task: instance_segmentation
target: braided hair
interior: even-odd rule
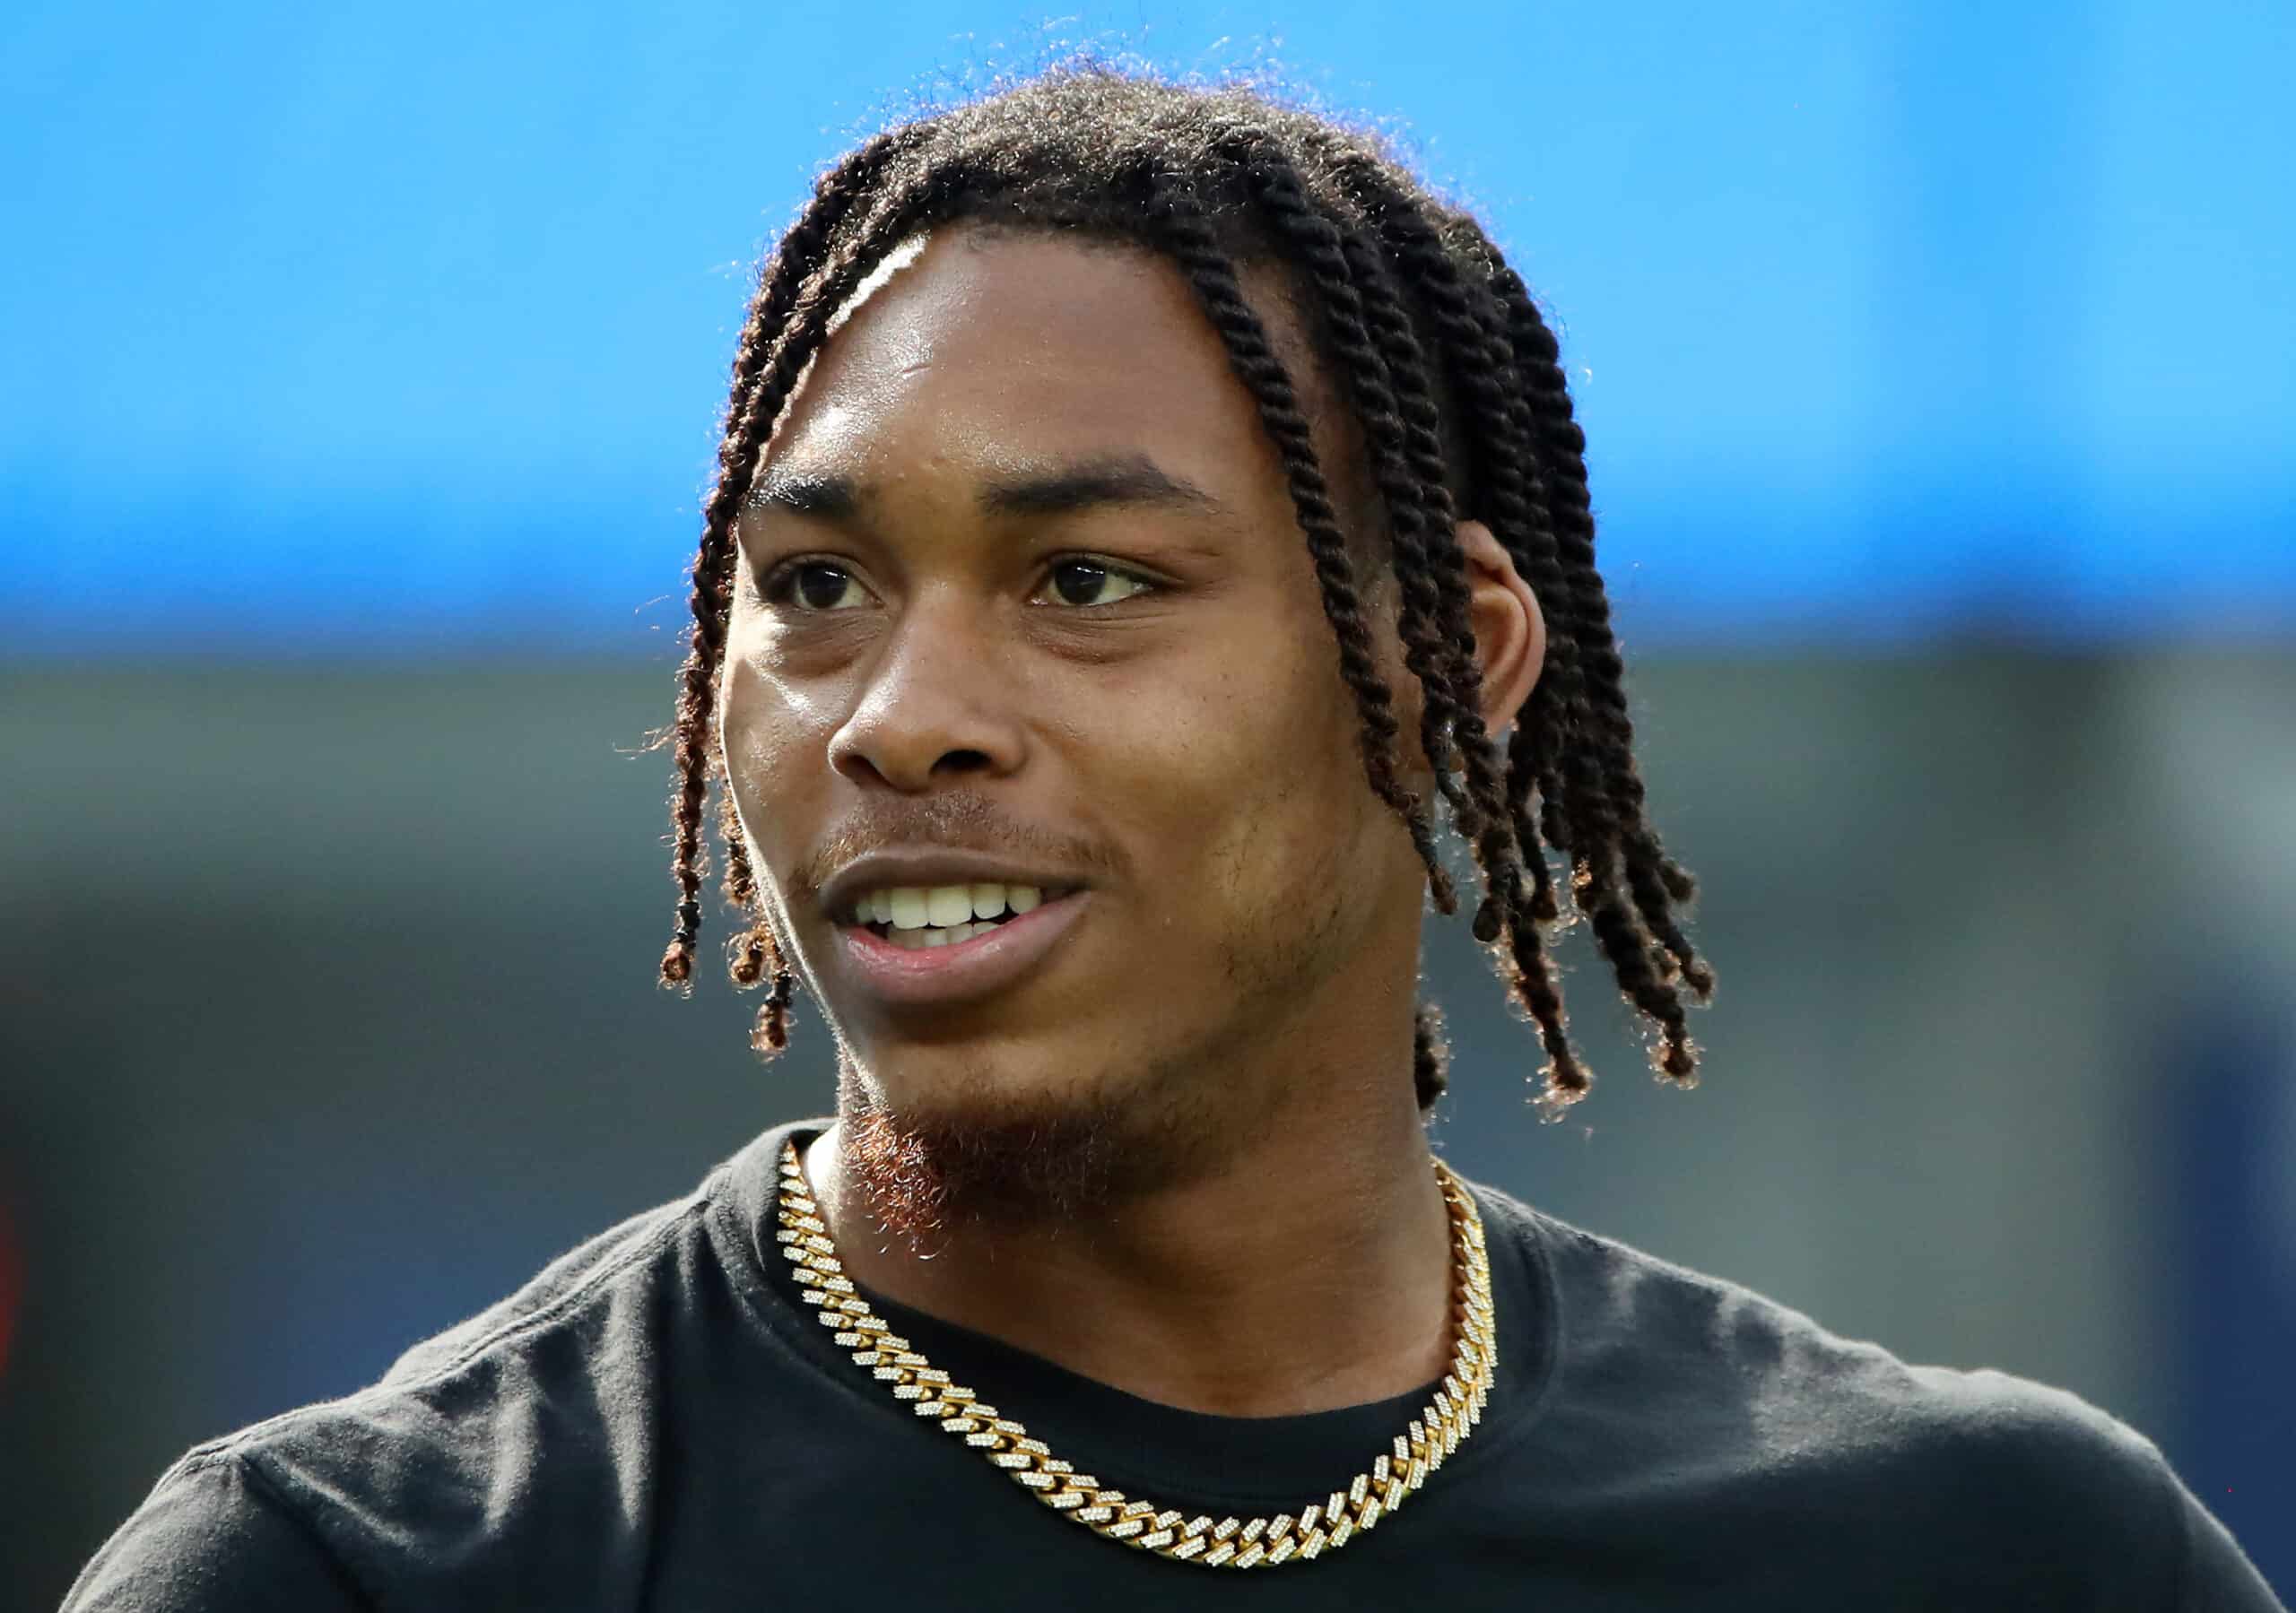
[[[1408,828],[1439,913],[1456,915],[1460,898],[1437,852],[1431,807],[1397,777],[1396,698],[1377,669],[1359,565],[1391,568],[1405,663],[1421,685],[1420,740],[1458,836],[1471,847],[1484,885],[1471,924],[1547,1054],[1540,1100],[1557,1119],[1590,1085],[1569,1038],[1547,932],[1563,921],[1547,846],[1568,859],[1570,894],[1626,997],[1651,1028],[1654,1071],[1686,1088],[1697,1083],[1683,997],[1710,1002],[1715,979],[1676,918],[1697,889],[1648,823],[1617,644],[1596,557],[1584,448],[1554,336],[1521,280],[1474,216],[1435,199],[1378,142],[1240,86],[1205,90],[1089,64],[1059,67],[979,100],[874,135],[822,173],[801,216],[765,262],[736,353],[722,442],[692,575],[691,647],[680,672],[674,738],[673,872],[680,894],[660,982],[690,993],[708,864],[700,827],[710,779],[718,779],[725,897],[755,922],[729,943],[729,976],[740,989],[770,983],[751,1042],[767,1058],[785,1048],[796,978],[749,864],[712,719],[735,580],[735,524],[764,446],[837,312],[891,248],[920,230],[962,221],[1123,242],[1163,254],[1187,279],[1280,456],[1346,681],[1355,694],[1368,785]],[[1348,541],[1298,390],[1239,277],[1244,265],[1272,266],[1293,291],[1316,355],[1356,418],[1385,522],[1383,561]],[[1484,521],[1536,597],[1550,629],[1544,663],[1501,758],[1483,721],[1458,519]],[[1434,1003],[1415,1010],[1414,1086],[1422,1110],[1445,1091],[1448,1055]]]

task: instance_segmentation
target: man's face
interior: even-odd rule
[[[1189,1135],[1228,1125],[1344,1056],[1372,1003],[1412,988],[1423,876],[1405,829],[1369,789],[1354,742],[1358,722],[1278,455],[1181,274],[1159,257],[1028,233],[941,230],[865,289],[800,386],[767,448],[742,523],[721,712],[734,796],[756,871],[800,973],[837,1033],[847,1073],[885,1111],[942,1125],[1093,1116],[1128,1134]],[[923,1001],[874,984],[848,911],[826,911],[822,888],[858,854],[908,848],[959,849],[1059,872],[1080,889],[1052,944],[1005,978]],[[1399,700],[1416,692],[1399,673],[1385,586],[1363,578],[1364,611]],[[1325,422],[1318,447],[1349,506],[1348,445]],[[1284,310],[1260,293],[1260,315],[1289,338]]]

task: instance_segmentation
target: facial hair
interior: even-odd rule
[[[909,1108],[889,1106],[874,1085],[846,1062],[839,1075],[839,1164],[848,1181],[861,1189],[875,1223],[918,1254],[930,1256],[969,1226],[1008,1232],[1101,1218],[1145,1194],[1210,1174],[1248,1137],[1231,1121],[1225,1129],[1201,1096],[1181,1084],[1156,1080],[1115,1090],[1104,1086],[1020,1100],[1004,1095]]]

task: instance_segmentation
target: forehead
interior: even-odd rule
[[[1143,451],[1171,472],[1226,486],[1281,474],[1250,395],[1232,374],[1225,346],[1202,313],[1192,288],[1171,261],[1144,248],[961,224],[904,244],[848,302],[763,452],[761,464],[865,475],[878,484],[926,470],[989,475],[1060,457]],[[1246,273],[1247,293],[1309,402],[1316,383],[1291,315],[1268,278]]]

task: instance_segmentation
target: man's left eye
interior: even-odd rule
[[[1050,580],[1066,603],[1080,607],[1111,604],[1154,589],[1155,585],[1136,574],[1097,561],[1073,558],[1053,563]],[[1130,589],[1112,598],[1100,597],[1102,588],[1112,580]]]

